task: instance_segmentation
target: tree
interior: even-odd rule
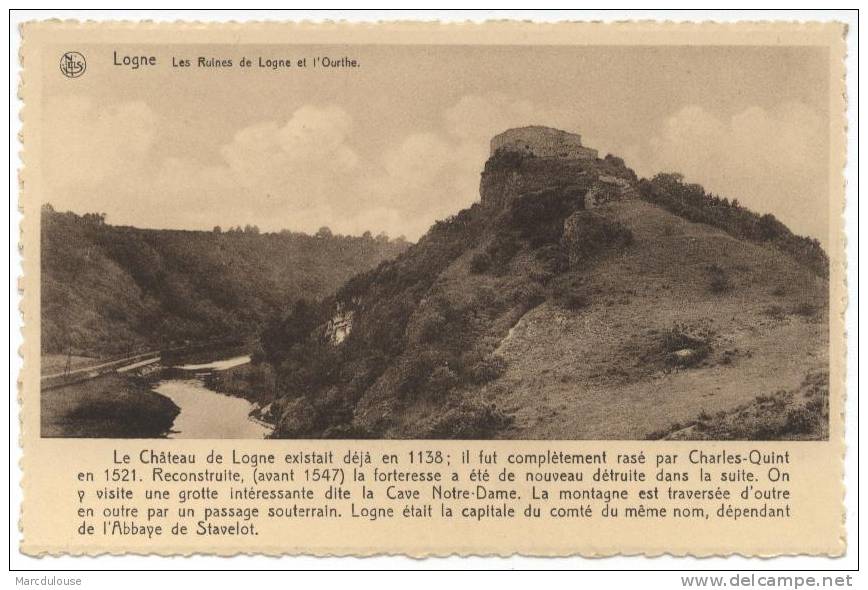
[[[96,225],[100,225],[100,226],[105,224],[106,214],[104,213],[85,213],[82,218],[85,224]]]
[[[331,238],[333,235],[332,230],[327,226],[321,226],[315,235],[315,237],[323,239],[326,238]]]
[[[376,237],[376,241],[380,243],[388,243],[390,239],[388,235],[385,231],[381,231]]]
[[[682,174],[673,172],[674,173],[665,173],[661,172],[653,177],[652,182],[666,186],[674,184],[679,184],[683,183],[684,177]]]
[[[266,357],[272,360],[283,357],[287,354],[292,346],[305,342],[320,323],[319,313],[317,307],[303,298],[301,298],[295,302],[289,315],[277,322],[271,322],[262,333],[260,340]]]
[[[787,230],[786,226],[776,219],[774,215],[768,213],[761,216],[757,225],[763,240],[772,240],[777,238],[786,234]]]
[[[215,234],[220,234],[222,233],[222,229],[221,226],[217,225],[215,225],[212,231]]]

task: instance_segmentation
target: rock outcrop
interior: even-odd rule
[[[623,160],[611,156],[601,159],[597,157],[597,151],[583,146],[579,135],[544,127],[524,127],[508,130],[496,136],[491,143],[491,155],[482,174],[480,186],[480,196],[483,204],[501,208],[522,195],[549,190],[569,190],[583,193],[588,208],[616,200],[636,197],[633,185],[637,181],[635,173],[624,164]]]
[[[326,338],[334,345],[341,344],[349,335],[352,329],[354,310],[346,309],[338,302],[333,316],[328,323],[326,327]]]

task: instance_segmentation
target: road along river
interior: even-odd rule
[[[249,413],[256,408],[252,403],[242,398],[218,393],[205,387],[202,377],[209,372],[223,370],[249,362],[250,356],[219,360],[209,363],[190,365],[175,367],[189,373],[176,378],[164,379],[156,384],[154,391],[172,400],[180,409],[169,434],[169,438],[216,439],[232,438],[243,439],[260,439],[270,434],[271,428],[264,424],[251,418]]]

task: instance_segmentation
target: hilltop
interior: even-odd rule
[[[264,329],[257,359],[272,378],[270,416],[279,437],[512,438],[638,438],[668,436],[686,428],[695,435],[713,414],[726,424],[730,412],[751,412],[756,399],[781,391],[781,416],[791,416],[766,437],[816,437],[829,407],[797,392],[811,372],[814,392],[827,382],[828,260],[816,240],[796,236],[771,215],[759,215],[669,173],[642,180],[617,156],[600,158],[575,135],[540,127],[508,131],[495,139],[480,180],[480,202],[433,226],[420,241],[395,258],[350,279],[331,299],[296,304]]]

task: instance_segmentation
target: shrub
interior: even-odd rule
[[[827,417],[829,412],[829,401],[827,396],[819,396],[817,397],[813,397],[805,403],[805,408],[819,416]]]
[[[786,414],[785,422],[782,429],[782,434],[802,434],[810,432],[816,427],[816,415],[808,408],[804,406],[798,406],[788,410]]]
[[[606,163],[610,169],[610,172],[616,175],[621,175],[618,173],[625,173],[634,183],[637,179],[637,176],[631,168],[627,167],[623,159],[608,153],[603,159],[604,163]]]
[[[710,276],[709,290],[715,294],[721,294],[730,290],[731,286],[728,275],[725,270],[716,264],[712,264],[707,269]]]
[[[552,274],[561,274],[569,269],[569,259],[563,248],[558,245],[551,244],[543,247],[537,250],[535,256],[546,268],[546,271]]]
[[[668,352],[674,352],[681,349],[689,348],[694,349],[709,346],[709,335],[706,334],[699,330],[692,330],[685,325],[677,324],[663,334],[663,341],[664,349]]]
[[[562,307],[571,311],[577,311],[586,307],[590,304],[590,300],[584,293],[576,292],[568,292],[563,294],[559,294],[557,302]]]
[[[527,158],[534,158],[533,154],[503,149],[499,149],[486,161],[484,169],[487,172],[492,172],[498,170],[516,169],[520,167],[523,161]]]
[[[277,410],[280,416],[274,435],[279,438],[292,438],[304,436],[312,432],[316,426],[319,416],[316,409],[304,396],[295,398],[285,398],[277,402]]]
[[[482,358],[468,368],[468,377],[476,384],[483,384],[494,380],[501,376],[506,370],[506,362],[502,357],[491,355]]]
[[[512,202],[510,212],[510,226],[520,232],[521,236],[529,241],[531,247],[537,248],[546,244],[558,243],[563,232],[564,222],[573,212],[584,207],[583,193],[576,187],[562,187],[522,195]]]
[[[680,422],[676,421],[667,427],[649,432],[644,437],[645,440],[662,440],[685,427]]]
[[[763,312],[766,315],[776,320],[780,320],[785,319],[786,313],[782,306],[777,304],[775,304],[766,308]]]
[[[549,290],[549,298],[558,306],[571,311],[577,311],[586,307],[591,304],[591,298],[587,293],[580,277],[572,276],[570,278],[562,277],[554,281]]]
[[[431,373],[428,378],[428,390],[432,393],[438,396],[444,395],[456,385],[458,381],[455,372],[445,365],[436,367]]]
[[[606,248],[632,245],[633,235],[630,229],[619,223],[606,218],[590,211],[579,211],[570,216],[564,224],[561,240],[569,258],[570,265],[575,266]]]
[[[351,424],[341,424],[327,428],[323,434],[323,438],[328,439],[377,439],[381,436],[367,427],[349,423]]]
[[[757,227],[763,240],[773,240],[786,235],[789,231],[784,224],[779,221],[771,214],[764,214],[759,219],[757,223]]]
[[[797,315],[810,318],[815,316],[819,311],[817,306],[809,302],[801,302],[793,308],[793,313]]]
[[[486,272],[491,267],[492,261],[491,255],[487,252],[481,252],[476,254],[471,258],[470,267],[471,272],[475,274],[480,274]]]
[[[505,414],[492,403],[464,400],[458,405],[447,410],[445,414],[432,426],[428,433],[428,438],[463,439],[490,439],[499,431],[508,426],[514,421],[514,417]]]
[[[793,391],[779,390],[775,392],[757,395],[754,400],[732,410],[718,412],[713,416],[703,410],[693,422],[694,429],[684,438],[706,440],[741,440],[822,439],[828,437],[828,372],[818,372],[808,375],[802,385],[807,400],[802,406]],[[652,433],[649,437],[661,438],[672,432],[672,428]]]
[[[682,325],[677,325],[664,333],[662,337],[662,344],[666,357],[667,363],[674,366],[687,367],[696,365],[709,356],[711,352],[711,334],[706,330],[694,330]],[[681,351],[691,351],[688,355],[680,355]]]
[[[413,395],[421,391],[427,383],[430,374],[434,365],[431,358],[426,355],[417,355],[409,354],[399,359],[397,367],[397,379],[398,385],[397,390],[400,395],[405,397]]]
[[[499,233],[486,249],[486,253],[490,259],[490,266],[493,267],[495,275],[499,275],[503,274],[507,266],[522,247],[520,243],[513,235],[506,233]]]
[[[784,390],[779,390],[770,394],[761,394],[755,397],[756,405],[772,408],[776,410],[781,410],[789,404],[792,396]]]
[[[545,289],[537,283],[533,282],[523,282],[504,292],[504,295],[511,304],[518,306],[522,315],[544,302],[546,299]]]
[[[437,341],[445,335],[447,326],[447,320],[444,314],[434,306],[431,306],[420,313],[421,317],[418,321],[419,325],[418,340],[423,343],[429,343]]]

